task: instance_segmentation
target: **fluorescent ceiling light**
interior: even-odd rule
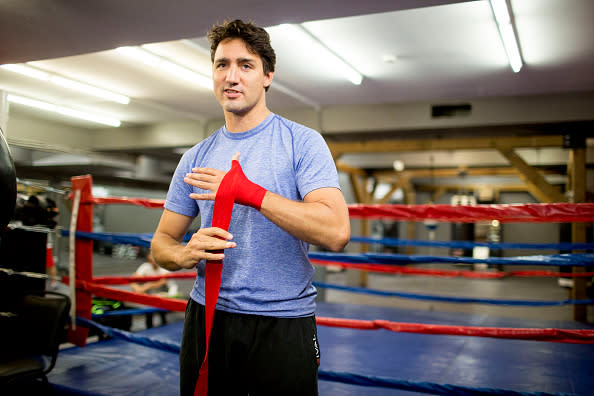
[[[43,71],[25,65],[19,64],[5,64],[0,66],[1,68],[17,73],[33,78],[45,81],[49,81],[50,75]]]
[[[191,70],[153,53],[144,48],[127,46],[125,47],[119,47],[115,50],[128,57],[152,67],[160,69],[169,73],[179,78],[179,77],[205,88],[213,90],[211,78]]]
[[[510,66],[515,73],[519,72],[523,65],[523,64],[516,36],[512,25],[510,12],[508,8],[507,0],[490,0],[491,7],[498,26],[499,33],[505,49],[509,62]]]
[[[107,91],[99,88],[75,81],[55,75],[50,77],[50,81],[54,84],[58,85],[94,96],[98,97],[115,102],[123,104],[127,104],[130,102],[130,98],[126,96]]]
[[[52,104],[52,103],[45,102],[20,96],[11,94],[7,94],[7,100],[10,102],[46,111],[61,114],[66,116],[85,120],[114,127],[118,127],[121,125],[121,121],[119,120],[92,114],[77,110]]]
[[[312,52],[315,51],[325,58],[322,60],[328,62],[335,68],[336,72],[343,76],[355,85],[360,85],[363,79],[363,75],[341,57],[341,56],[331,49],[322,41],[310,31],[302,25],[282,24],[278,28],[289,30],[291,35],[292,36],[303,42],[308,42],[311,46]]]
[[[183,39],[179,41],[187,46],[196,50],[209,57],[210,59],[210,49],[205,48],[202,46],[191,40],[187,39]]]
[[[18,64],[7,64],[3,65],[0,65],[1,68],[44,81],[86,94],[122,104],[127,104],[130,102],[130,98],[124,95],[119,94],[76,81],[54,74],[43,71],[28,65]]]

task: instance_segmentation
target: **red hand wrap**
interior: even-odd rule
[[[218,189],[215,199],[213,211],[212,226],[228,230],[231,218],[234,202],[252,207],[260,210],[266,190],[260,186],[248,180],[244,174],[238,161],[233,160],[231,168],[223,178]],[[216,305],[220,287],[223,261],[214,261],[208,260],[206,264],[205,277],[205,316],[206,338],[206,350],[204,360],[200,368],[198,380],[194,392],[194,396],[206,396],[208,392],[208,355],[210,338]]]
[[[257,184],[250,181],[245,175],[238,161],[233,159],[230,173],[233,173],[233,185],[232,187],[235,191],[235,202],[239,204],[252,207],[258,210],[260,210],[262,202],[267,190]]]

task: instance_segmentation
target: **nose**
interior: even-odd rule
[[[230,65],[227,71],[226,77],[226,81],[230,83],[237,83],[239,78],[238,68],[237,65]]]

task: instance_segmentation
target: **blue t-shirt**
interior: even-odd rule
[[[176,213],[194,217],[201,213],[201,228],[211,227],[214,201],[197,201],[188,196],[192,192],[202,193],[206,191],[184,183],[183,178],[194,167],[208,167],[225,171],[230,169],[232,156],[237,152],[241,153],[239,161],[247,178],[268,190],[291,200],[300,201],[310,192],[316,189],[327,187],[339,188],[337,171],[329,150],[322,136],[316,131],[271,113],[261,124],[251,130],[233,134],[223,127],[185,153],[180,161],[172,179],[165,203],[165,208]],[[292,236],[267,219],[258,211],[250,207],[234,204],[229,230],[238,246],[225,251],[217,309],[230,312],[282,317],[300,317],[314,314],[316,290],[312,283],[314,269],[308,258],[308,244]],[[190,296],[196,301],[204,305],[204,271],[205,261],[200,261],[197,266],[197,278]]]

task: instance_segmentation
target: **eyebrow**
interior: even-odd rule
[[[237,58],[237,62],[240,63],[253,63],[255,60],[255,58]],[[218,58],[214,60],[214,63],[227,62],[229,62],[229,58],[223,57],[222,58]]]

